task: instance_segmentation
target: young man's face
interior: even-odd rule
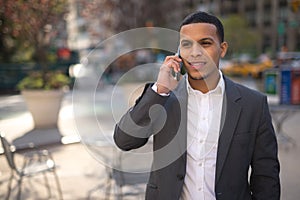
[[[204,80],[212,76],[218,71],[219,59],[225,56],[227,48],[227,43],[225,42],[221,43],[221,42],[217,35],[217,28],[213,24],[205,23],[194,23],[182,26],[180,32],[180,53],[186,68],[186,70],[190,78],[194,80]]]

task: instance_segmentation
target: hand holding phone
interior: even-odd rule
[[[157,81],[157,91],[159,94],[164,93],[168,93],[172,90],[176,88],[181,77],[182,76],[180,75],[185,73],[181,57],[180,58],[180,53],[178,50],[177,54],[169,56],[166,57],[162,66],[161,66]]]
[[[180,76],[185,74],[185,71],[182,60],[179,64],[180,66],[180,72],[175,72],[173,68],[172,71],[172,73],[171,71],[173,78],[174,76],[174,79],[178,81],[180,80]],[[178,47],[177,53],[175,55],[179,57],[181,60],[182,58],[180,54],[180,47]]]

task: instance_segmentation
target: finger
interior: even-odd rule
[[[167,67],[174,70],[175,72],[179,72],[180,70],[180,63],[174,60],[170,60],[164,65]]]
[[[165,61],[168,61],[173,59],[174,60],[178,62],[182,62],[182,59],[177,55],[173,55],[171,56],[167,56],[165,59]]]

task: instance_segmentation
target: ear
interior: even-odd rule
[[[222,42],[220,46],[221,50],[221,54],[220,55],[222,59],[226,54],[228,47],[228,43],[226,42]]]

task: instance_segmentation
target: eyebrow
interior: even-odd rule
[[[196,42],[200,42],[206,40],[214,41],[214,39],[210,38],[204,38],[199,40]]]
[[[209,38],[203,38],[195,42],[199,43],[207,40],[215,42],[214,41],[214,39],[207,37]],[[182,42],[190,42],[195,40],[189,39],[183,39],[179,42],[181,43]]]

